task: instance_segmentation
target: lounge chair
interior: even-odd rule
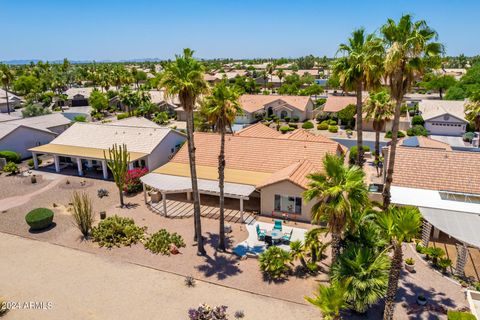
[[[260,229],[260,227],[257,223],[256,227],[257,237],[260,240],[264,240],[266,234],[266,230],[262,229]]]
[[[274,221],[274,225],[273,229],[276,230],[282,231],[282,221],[280,220],[276,220]]]
[[[293,233],[293,229],[292,228],[290,233],[287,233],[282,236],[282,241],[285,243],[289,243],[291,239]]]

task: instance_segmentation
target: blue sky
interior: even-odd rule
[[[230,57],[234,58],[271,57],[296,57],[309,54],[333,56],[339,43],[343,42],[355,27],[364,27],[369,31],[375,31],[390,17],[397,19],[403,13],[412,13],[417,19],[424,19],[437,31],[449,55],[465,54],[472,55],[480,53],[480,20],[478,14],[480,10],[480,1],[423,0],[343,1],[313,0],[180,0],[160,1],[134,0],[129,1],[115,0],[19,0],[11,1],[3,0],[0,9],[0,28],[1,32],[0,61],[16,59],[37,59],[52,60],[67,57],[72,60],[94,59],[99,60],[111,59],[160,58],[171,58],[185,47],[192,47],[201,58]]]

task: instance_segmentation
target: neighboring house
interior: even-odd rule
[[[89,105],[89,101],[90,95],[94,89],[93,87],[85,87],[81,88],[70,88],[65,92],[66,96],[67,94],[68,104],[73,107],[82,106],[87,106]]]
[[[419,110],[425,122],[424,126],[430,134],[435,135],[461,136],[465,133],[468,122],[465,118],[464,108],[465,104],[465,101],[442,100],[422,100],[418,105]]]
[[[310,97],[306,96],[267,95],[254,95],[244,94],[239,98],[240,106],[243,111],[243,115],[237,115],[234,123],[243,124],[253,123],[257,121],[256,115],[261,114],[267,117],[274,115],[281,119],[288,117],[291,118],[299,117],[299,121],[304,121],[312,118],[312,115],[314,104]]]
[[[276,131],[261,124],[256,124],[226,137],[225,154],[226,161],[225,176],[225,197],[239,199],[240,203],[240,210],[243,211],[244,201],[249,201],[245,204],[251,209],[268,216],[281,216],[285,214],[291,219],[302,221],[311,221],[311,211],[314,201],[307,203],[303,198],[303,193],[307,188],[308,180],[306,176],[310,173],[321,171],[323,157],[327,154],[344,155],[344,149],[334,141],[321,136],[318,140],[313,135],[300,130],[290,135],[278,135]],[[141,179],[145,184],[158,190],[165,195],[169,193],[187,193],[187,199],[191,191],[189,160],[187,146],[183,146],[171,161],[155,170]],[[217,153],[220,147],[220,134],[195,132],[196,162],[199,190],[200,194],[218,195],[218,160]]]
[[[333,95],[329,95],[327,98],[326,102],[322,110],[323,112],[331,114],[335,114],[344,109],[348,106],[351,105],[356,105],[356,96],[345,96]]]
[[[59,113],[52,114],[35,117],[25,118],[21,119],[15,118],[11,120],[0,122],[0,150],[9,150],[21,154],[22,159],[28,158],[32,155],[29,151],[30,148],[46,144],[50,142],[69,127],[71,121]]]
[[[80,176],[85,174],[85,170],[96,170],[102,172],[104,179],[108,178],[108,171],[104,157],[104,151],[108,157],[108,149],[115,144],[120,145],[125,144],[130,155],[129,168],[140,167],[155,168],[167,162],[181,146],[186,139],[185,135],[172,129],[161,127],[150,121],[142,118],[128,118],[120,121],[108,123],[76,123],[48,144],[30,149],[36,164],[37,154],[49,154],[54,156],[55,170],[60,173],[62,167],[71,166],[76,168]]]
[[[22,99],[19,97],[10,92],[8,92],[8,104],[10,108],[10,112],[11,112],[15,111],[15,107],[17,107],[22,103]],[[7,104],[7,95],[4,89],[0,89],[0,113],[8,113]]]

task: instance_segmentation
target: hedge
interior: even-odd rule
[[[358,150],[357,146],[352,146],[350,149],[349,157],[350,161],[355,161],[355,158],[356,160],[358,154]],[[363,149],[364,153],[370,151],[370,147],[367,145],[363,145]]]
[[[475,320],[476,318],[474,315],[468,312],[464,312],[449,310],[447,314],[448,320]]]
[[[39,230],[44,229],[48,227],[52,224],[53,220],[54,214],[50,209],[42,208],[38,208],[29,212],[25,217],[26,222],[30,226],[32,230]]]
[[[7,162],[21,163],[21,155],[18,153],[11,151],[6,150],[4,151],[0,151],[0,158],[5,158]]]
[[[330,124],[323,122],[319,124],[318,123],[317,128],[319,130],[327,130],[329,129],[329,125]]]
[[[124,119],[129,117],[131,116],[127,113],[122,113],[117,115],[117,120],[118,120]]]
[[[313,129],[314,127],[313,123],[309,121],[304,123],[303,122],[302,128],[305,129]]]

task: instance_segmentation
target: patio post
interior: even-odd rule
[[[38,158],[36,153],[32,153],[32,156],[34,165],[34,169],[36,169],[37,170],[39,166],[38,163]]]
[[[142,188],[144,197],[144,201],[146,205],[147,203],[147,195],[145,185],[146,184],[142,183]]]
[[[464,270],[466,263],[468,251],[468,246],[464,243],[463,242],[460,246],[458,243],[456,247],[457,251],[457,259],[456,263],[455,274],[459,276],[464,276]]]
[[[106,160],[102,160],[102,167],[103,175],[103,179],[108,179],[108,171],[107,164]]]
[[[162,197],[163,207],[164,213],[166,218],[167,216],[167,208],[166,197],[166,193],[164,192],[162,192]]]
[[[187,201],[191,201],[192,195],[192,193],[191,192],[187,192]]]
[[[81,176],[83,176],[83,171],[81,158],[78,157],[77,160],[78,175]]]
[[[60,164],[59,157],[58,155],[54,155],[54,162],[55,166],[55,170],[58,174],[60,171]]]
[[[243,198],[240,198],[240,207],[241,221],[244,222],[244,207]]]
[[[423,220],[422,233],[422,244],[424,247],[428,247],[429,242],[431,233],[432,225],[425,219]]]

